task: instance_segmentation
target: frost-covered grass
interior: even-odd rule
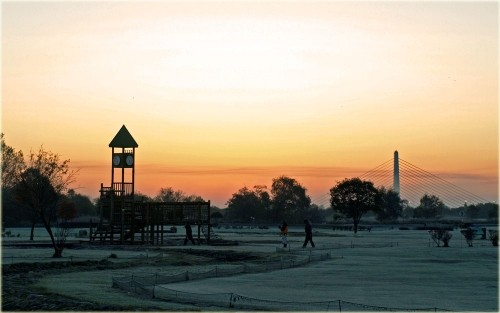
[[[122,269],[118,270],[113,270],[78,272],[47,276],[37,283],[37,287],[45,288],[45,290],[81,300],[101,303],[111,305],[130,307],[135,309],[139,308],[149,309],[154,308],[160,310],[180,310],[182,311],[201,310],[200,308],[192,305],[172,303],[164,301],[156,301],[149,299],[140,298],[135,295],[111,287],[112,276],[117,276],[130,275],[131,272],[138,274],[152,273],[159,270],[159,267],[142,267],[126,270]],[[176,268],[161,268],[162,272],[170,271],[175,272],[179,270]]]
[[[100,260],[110,258],[111,261],[116,262],[121,262],[139,259],[147,259],[159,254],[160,252],[152,250],[146,249],[135,251],[126,251],[114,249],[110,250],[100,248],[98,249],[91,248],[87,249],[74,249],[66,248],[63,252],[63,258],[52,258],[54,251],[51,247],[43,248],[22,248],[8,246],[10,247],[2,247],[2,264],[41,262],[73,261]]]
[[[476,240],[473,247],[468,247],[459,231],[453,231],[449,248],[435,247],[426,231],[375,230],[359,232],[356,236],[350,232],[334,231],[324,229],[315,235],[316,250],[330,251],[333,258],[327,261],[315,262],[303,267],[256,274],[245,274],[222,278],[210,278],[166,285],[169,289],[198,293],[234,293],[254,298],[281,301],[303,302],[341,300],[376,306],[406,309],[437,308],[459,311],[498,311],[498,249],[486,240]],[[155,307],[170,310],[177,309],[181,310],[200,309],[194,306],[142,299],[111,287],[111,277],[145,273],[176,273],[194,268],[183,266],[146,266],[114,270],[101,270],[45,276],[38,284],[50,291],[90,301],[140,307]],[[281,253],[278,234],[271,231],[235,232],[235,230],[218,232],[225,239],[240,240],[240,245],[227,247],[188,246],[161,247],[167,257],[170,248],[252,251],[274,254]],[[106,257],[113,253],[117,255],[117,260],[144,255],[147,250],[133,251],[89,249],[70,251],[73,253],[96,257]],[[291,248],[308,253],[312,248],[301,249],[303,236],[290,236]],[[8,251],[14,253],[39,254],[45,252],[35,249],[18,249],[26,251]],[[195,270],[202,270],[203,266],[199,264]],[[157,253],[149,250],[149,256]]]
[[[189,292],[231,292],[253,298],[281,301],[303,302],[341,300],[369,305],[404,309],[433,308],[462,311],[498,311],[498,249],[485,240],[478,240],[472,248],[461,242],[461,235],[455,231],[449,248],[435,247],[428,242],[429,234],[424,231],[410,231],[389,230],[376,232],[364,232],[340,238],[315,237],[317,248],[330,246],[334,243],[347,245],[349,247],[338,249],[332,249],[332,256],[342,256],[328,261],[313,263],[305,267],[273,272],[170,284],[167,288]],[[392,247],[372,248],[369,244],[393,242]]]

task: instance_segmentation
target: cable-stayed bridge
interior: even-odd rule
[[[399,158],[397,150],[395,151],[394,158],[386,161],[369,171],[359,176],[360,179],[373,182],[376,187],[380,187],[384,186],[387,189],[392,189],[399,192],[401,199],[408,201],[409,206],[416,207],[420,204],[420,200],[425,194],[437,196],[447,206],[451,208],[456,208],[465,205],[484,203],[488,203],[489,201],[452,183],[445,180],[409,162]],[[313,200],[313,203],[329,207],[330,194],[328,193]]]

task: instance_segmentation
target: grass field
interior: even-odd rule
[[[319,228],[314,237],[316,248],[305,248],[305,252],[328,251],[332,256],[330,260],[316,262],[300,267],[253,274],[244,274],[221,278],[210,278],[170,284],[164,287],[180,291],[195,293],[232,293],[256,299],[296,303],[296,310],[304,311],[309,309],[297,303],[303,302],[340,300],[374,306],[407,309],[438,308],[455,311],[498,311],[498,249],[486,240],[476,240],[473,247],[468,247],[458,230],[453,231],[449,248],[435,247],[427,231],[388,229],[379,229],[356,233]],[[150,273],[173,274],[188,270],[199,271],[218,264],[223,265],[223,260],[215,261],[202,255],[182,255],[178,249],[254,253],[264,256],[286,256],[290,251],[281,249],[277,233],[273,230],[247,229],[235,230],[217,229],[218,233],[225,239],[239,241],[239,246],[183,246],[137,247],[132,250],[82,249],[66,250],[64,255],[79,258],[99,259],[114,253],[117,257],[113,262],[118,262],[133,259],[144,260],[143,264],[135,267],[116,270],[102,270],[46,275],[36,285],[51,292],[96,302],[129,304],[139,308],[155,307],[167,310],[227,310],[223,307],[217,308],[144,299],[111,287],[111,277]],[[33,257],[33,262],[42,255],[50,255],[50,249],[24,249],[4,247],[2,258],[4,263],[9,261],[9,256],[22,255],[25,261]],[[303,237],[300,228],[291,228],[290,245],[292,251],[302,250]],[[151,265],[148,261],[150,257],[161,252],[168,263]]]

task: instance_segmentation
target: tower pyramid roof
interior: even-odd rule
[[[127,148],[138,147],[137,143],[132,136],[125,126],[124,124],[109,144],[109,147],[116,147]]]

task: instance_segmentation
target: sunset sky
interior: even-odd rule
[[[136,191],[153,196],[164,186],[201,196],[221,208],[242,186],[271,185],[273,178],[283,174],[298,179],[316,204],[327,204],[326,192],[340,179],[361,175],[393,157],[394,150],[398,150],[401,158],[490,201],[498,201],[498,2],[269,2],[261,1],[223,2],[2,2],[2,129],[8,145],[26,153],[41,146],[70,160],[71,167],[79,170],[76,184],[77,192],[97,198],[100,185],[110,186],[111,149],[107,145],[124,124],[140,146],[136,151]]]

